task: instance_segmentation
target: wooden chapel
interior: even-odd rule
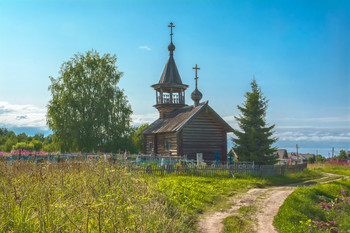
[[[226,160],[227,148],[227,132],[233,132],[232,127],[228,124],[208,105],[208,101],[200,103],[203,94],[198,90],[197,83],[198,78],[197,73],[198,68],[196,64],[195,68],[195,90],[191,93],[191,98],[194,102],[193,106],[185,104],[185,92],[188,87],[188,85],[182,83],[174,58],[174,53],[175,47],[172,40],[174,23],[170,23],[171,33],[171,41],[168,47],[169,53],[169,58],[158,83],[151,86],[156,92],[156,103],[154,106],[159,112],[159,118],[147,127],[141,134],[144,135],[144,154],[150,154],[182,156],[187,155],[187,159],[196,159],[196,153],[203,153],[203,160],[215,160],[215,156],[218,152],[221,161]]]

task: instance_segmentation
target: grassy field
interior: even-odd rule
[[[286,176],[276,176],[266,177],[267,183],[269,185],[274,186],[288,184],[298,183],[306,181],[312,179],[320,178],[323,176],[320,172],[315,170],[306,169],[302,172],[295,173],[284,175]]]
[[[198,213],[222,208],[227,198],[241,192],[244,192],[253,187],[262,187],[276,183],[280,183],[283,178],[262,178],[237,175],[235,179],[231,178],[183,176],[148,176],[143,174],[131,173],[123,167],[103,161],[98,162],[33,164],[24,162],[0,163],[0,232],[99,232],[103,231],[112,232],[195,232]],[[298,175],[294,175],[293,179],[285,177],[287,182],[293,181],[297,182],[308,177],[317,176],[317,172],[306,171]]]
[[[324,163],[324,164],[319,163],[315,163],[315,164],[308,165],[308,168],[313,171],[324,172],[331,173],[335,174],[344,175],[350,176],[350,167],[349,165],[341,164],[328,164]]]
[[[350,178],[347,178],[330,183],[318,185],[311,187],[300,187],[288,197],[280,209],[274,220],[274,224],[280,233],[294,232],[350,232],[350,198]],[[345,175],[348,175],[350,171],[350,167],[345,165],[313,165],[310,169],[314,171],[326,172]]]

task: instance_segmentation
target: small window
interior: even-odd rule
[[[171,148],[171,143],[169,141],[165,141],[165,146],[164,146],[166,151],[167,149],[169,151]]]
[[[153,143],[151,142],[149,142],[148,145],[149,150],[151,150],[152,152],[153,147]]]

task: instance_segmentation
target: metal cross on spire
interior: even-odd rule
[[[173,27],[176,27],[172,25],[174,24],[171,22],[170,21],[170,25],[168,27],[172,28],[171,29],[171,35],[170,33],[171,39],[171,44],[172,42],[172,38],[173,34],[172,31]]]
[[[197,70],[201,70],[199,69],[201,68],[197,67],[197,63],[195,67],[192,68],[195,69],[195,85],[197,90],[197,82],[198,78],[197,74]]]

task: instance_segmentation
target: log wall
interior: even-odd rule
[[[216,151],[220,156],[219,161],[226,161],[227,147],[227,136],[226,132],[219,123],[215,121],[216,118],[210,112],[206,111],[202,111],[196,118],[191,121],[191,123],[184,128],[182,134],[182,150],[183,155],[187,155],[191,159],[196,159],[196,153],[203,153],[203,160],[215,160]]]
[[[177,137],[175,133],[162,133],[158,134],[150,134],[144,135],[144,153],[147,154],[151,154],[153,153],[161,155],[171,155],[169,154],[176,156],[177,154],[178,148],[177,141]],[[165,142],[169,142],[171,147],[168,151],[165,147]],[[149,142],[152,142],[153,147],[152,151],[149,147]]]
[[[154,137],[155,139],[154,135],[150,134],[146,134],[145,136],[144,134],[144,154],[152,154],[154,151],[154,147],[155,143],[154,142]],[[153,147],[151,150],[149,147],[149,142],[152,142]]]
[[[163,133],[161,134],[157,134],[158,138],[157,143],[158,149],[157,154],[166,155],[171,155],[169,154],[176,156],[177,154],[177,138],[175,133]],[[170,142],[170,150],[168,150],[165,148],[165,144],[166,142]]]

